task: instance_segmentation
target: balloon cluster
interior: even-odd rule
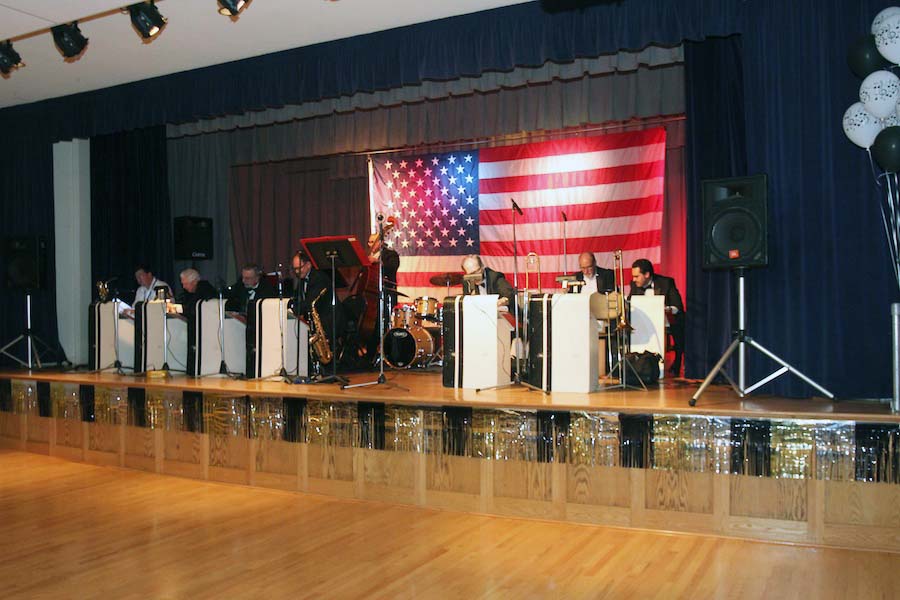
[[[870,151],[873,158],[884,171],[890,173],[900,172],[900,113],[897,106],[900,101],[900,78],[889,69],[900,63],[900,7],[890,7],[880,11],[873,21],[870,33],[862,36],[851,45],[848,54],[848,63],[854,74],[863,79],[859,92],[859,100],[847,109],[843,117],[843,129],[848,138],[855,144]]]

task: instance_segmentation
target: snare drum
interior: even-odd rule
[[[386,364],[396,369],[404,369],[416,366],[425,366],[434,357],[435,343],[433,338],[427,330],[421,327],[414,326],[409,328],[394,328],[389,330],[383,338],[384,358]]]
[[[439,303],[437,298],[424,296],[415,299],[415,311],[418,316],[424,319],[432,321],[438,321],[440,313]]]
[[[411,305],[399,305],[392,310],[390,322],[392,328],[406,328],[413,327],[419,324],[419,321],[416,316],[415,307]]]

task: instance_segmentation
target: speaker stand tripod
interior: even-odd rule
[[[698,390],[689,401],[689,406],[695,406],[697,401],[719,373],[723,375],[741,399],[760,387],[786,373],[790,372],[828,398],[833,399],[835,395],[808,377],[748,335],[746,329],[745,273],[746,269],[738,268],[733,271],[737,281],[738,321],[738,328],[733,335],[733,340],[722,356],[706,377]],[[780,368],[750,386],[746,386],[746,349],[747,345],[755,349],[779,364]],[[737,383],[724,369],[725,364],[737,350],[738,356],[737,374],[738,378]]]
[[[33,333],[32,327],[31,310],[31,295],[30,291],[26,291],[26,327],[23,332],[0,349],[0,353],[7,356],[17,362],[20,366],[25,367],[31,370],[36,363],[38,368],[42,368],[40,353],[38,349],[39,344],[43,346],[46,352],[54,352],[50,345]],[[12,354],[9,350],[22,341],[26,342],[26,360],[24,361],[18,357]]]

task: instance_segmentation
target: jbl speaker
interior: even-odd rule
[[[760,175],[702,181],[703,227],[703,269],[728,269],[742,267],[760,267],[768,265],[767,222],[767,175]]]
[[[3,240],[3,254],[5,287],[12,289],[35,290],[45,289],[47,284],[46,278],[47,264],[47,242],[42,236],[26,236],[24,237],[8,237]]]
[[[176,260],[204,260],[213,258],[213,232],[212,228],[213,222],[211,218],[187,216],[182,216],[174,219],[174,256]]]

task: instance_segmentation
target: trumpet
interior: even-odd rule
[[[633,328],[628,321],[625,306],[625,279],[622,252],[622,249],[614,250],[614,269],[618,286],[617,311],[619,315],[617,326],[617,331],[633,331]]]

